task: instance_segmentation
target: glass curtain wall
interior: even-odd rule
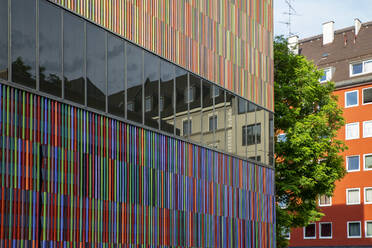
[[[174,86],[175,82],[175,66],[170,63],[166,61],[161,61],[161,67],[160,96],[159,103],[161,122],[160,121],[161,130],[166,132],[170,134],[174,134],[175,130],[174,126],[174,108],[175,102],[174,98],[175,90]]]
[[[159,127],[159,90],[160,84],[159,86],[160,76],[160,60],[158,57],[146,52],[144,54],[144,90],[145,92],[144,99],[145,125],[158,129]]]
[[[7,80],[8,78],[9,71],[8,70],[8,0],[0,0],[0,15],[1,19],[0,24],[0,78]]]

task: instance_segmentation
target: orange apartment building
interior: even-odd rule
[[[323,34],[300,40],[296,37],[289,38],[289,44],[293,48],[295,53],[303,55],[314,62],[318,67],[324,70],[324,76],[319,80],[323,82],[331,80],[337,85],[334,94],[338,96],[339,105],[344,109],[345,126],[339,132],[339,139],[344,140],[349,149],[343,152],[347,173],[343,180],[337,182],[333,197],[319,196],[319,205],[325,215],[319,222],[313,223],[305,228],[292,229],[289,236],[290,242],[290,247],[372,247],[372,22],[362,23],[356,18],[353,26],[334,31],[334,22],[323,23]],[[294,49],[294,44],[299,44]]]

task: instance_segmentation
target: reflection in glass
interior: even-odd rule
[[[35,0],[14,0],[11,5],[12,29],[12,81],[29,87],[36,88],[36,5]]]
[[[158,129],[159,127],[159,91],[160,69],[160,62],[159,58],[149,53],[145,52],[144,55],[144,75],[145,83],[144,81],[145,95],[145,125]]]
[[[127,72],[127,99],[128,103],[127,110],[127,118],[132,121],[138,122],[139,123],[143,123],[142,114],[142,70],[143,68],[142,63],[142,59],[143,51],[139,48],[126,42]]]
[[[204,145],[209,146],[213,146],[214,148],[214,132],[213,130],[209,130],[209,118],[214,116],[213,101],[214,100],[212,95],[213,93],[213,86],[210,82],[203,80],[202,83],[202,111],[201,115],[202,123],[202,141]]]
[[[247,138],[246,140],[247,144],[247,155],[250,159],[258,161],[260,161],[261,157],[259,156],[256,157],[256,142],[251,142],[251,140],[256,140],[256,136],[252,137],[253,133],[253,129],[258,131],[258,126],[257,128],[255,127],[256,119],[256,105],[252,103],[248,102],[248,110],[246,114],[247,116],[247,127],[251,126],[253,127],[252,129],[248,128],[247,129],[247,134],[246,132]]]
[[[236,97],[232,94],[228,92],[226,92],[226,103],[225,101],[226,107],[226,148],[227,152],[229,152],[233,154],[237,154],[237,145],[236,120],[236,115],[237,111],[236,102]]]
[[[269,155],[268,153],[269,159],[269,165],[274,166],[274,114],[269,112],[269,147]]]
[[[7,80],[8,80],[8,0],[0,0],[0,7],[1,5],[0,12],[0,78]]]
[[[103,111],[105,111],[106,95],[106,59],[105,38],[106,32],[92,24],[87,24],[87,106]]]
[[[188,136],[188,135],[187,131],[183,133],[183,121],[189,120],[188,119],[188,103],[185,103],[186,96],[185,95],[186,90],[188,87],[188,75],[186,71],[178,67],[175,67],[176,85],[176,111],[175,115],[176,115],[175,119],[176,123],[176,135],[184,136]]]
[[[64,76],[64,91],[65,99],[78,103],[83,104],[85,103],[85,91],[84,68],[84,46],[85,48],[84,24],[82,20],[77,17],[66,12],[64,12],[64,27],[63,44],[64,60],[63,64]]]
[[[256,156],[260,156],[261,160],[261,162],[266,163],[266,159],[265,148],[266,144],[265,139],[268,134],[268,132],[266,136],[265,131],[266,130],[265,123],[265,112],[262,107],[257,106],[256,117],[256,127],[254,135],[256,136],[255,141],[257,149],[257,151]]]
[[[62,96],[61,65],[62,46],[61,41],[61,10],[44,0],[40,0],[39,5],[39,70],[40,90],[47,93],[60,97]]]
[[[223,150],[225,150],[225,119],[225,99],[224,92],[221,87],[213,86],[213,92],[212,96],[214,101],[214,115],[217,119],[216,127],[214,131],[214,139],[213,143],[215,144],[215,148]]]
[[[189,81],[190,79],[188,90],[186,90],[186,102],[189,102],[189,115],[190,121],[192,121],[191,131],[189,137],[192,141],[200,143],[201,141],[201,79],[195,75],[191,74],[190,75]]]
[[[161,130],[165,131],[171,134],[175,133],[174,132],[174,79],[175,67],[171,64],[164,60],[161,63],[161,68],[160,99],[159,104],[161,119],[160,126],[161,124]]]
[[[237,100],[238,100],[238,106],[237,104],[238,109],[236,119],[237,117],[237,131],[236,129],[237,136],[237,152],[236,154],[245,158],[247,149],[246,147],[247,143],[247,115],[246,115],[248,108],[248,102],[244,99],[239,97]],[[242,137],[242,141],[241,142],[239,138],[238,137]]]
[[[125,97],[125,80],[124,76],[125,67],[124,46],[124,42],[119,38],[113,35],[109,34],[107,40],[108,44],[107,59],[108,67],[107,65],[108,75],[108,112],[112,114],[117,116],[124,117],[125,105],[124,107]]]

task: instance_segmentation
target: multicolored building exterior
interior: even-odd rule
[[[268,247],[275,247],[275,197],[274,190],[272,0],[233,1],[109,0],[0,0],[0,247]]]
[[[334,31],[333,22],[323,23],[323,34],[298,41],[298,52],[314,62],[319,68],[323,69],[324,74],[320,81],[325,82],[330,80],[335,82],[334,94],[338,99],[338,106],[343,109],[343,115],[346,125],[339,130],[338,139],[344,141],[348,149],[341,153],[345,161],[345,168],[347,173],[343,179],[336,182],[336,187],[332,197],[324,196],[319,197],[319,207],[324,214],[321,220],[303,228],[292,229],[290,237],[290,247],[372,247],[372,120],[372,42],[372,22],[363,23],[356,18],[353,26]]]

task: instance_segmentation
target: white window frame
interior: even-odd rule
[[[345,103],[345,108],[349,108],[358,106],[359,104],[359,90],[354,90],[352,91],[348,91],[344,93]],[[348,106],[347,103],[347,94],[350,93],[355,93],[353,92],[357,92],[357,101],[356,105],[352,105]]]
[[[347,238],[361,238],[362,234],[361,221],[348,221],[347,224]],[[359,223],[360,229],[360,235],[358,236],[349,236],[349,224],[352,223]]]
[[[360,205],[361,201],[360,192],[360,188],[349,188],[347,189],[346,190],[346,205]],[[359,201],[356,203],[349,203],[348,200],[349,199],[348,196],[348,192],[353,190],[358,190],[359,192]]]
[[[370,156],[371,155],[372,157],[372,153],[367,153],[369,154],[363,154],[363,170],[366,171],[371,171],[372,169],[372,168],[366,168],[365,158],[366,156]]]
[[[311,237],[307,237],[305,236],[306,232],[305,233],[306,227],[303,227],[303,238],[306,239],[316,239],[317,235],[317,227],[316,223],[311,223],[308,225],[314,225],[315,229],[315,236]]]
[[[363,88],[362,91],[362,105],[368,105],[372,104],[372,102],[368,103],[364,103],[364,90],[371,89],[372,87],[366,87],[368,88]]]
[[[332,239],[333,237],[333,227],[332,222],[320,222],[319,225],[319,239]],[[324,236],[326,237],[321,236],[321,224],[331,224],[331,236]]]
[[[367,235],[367,223],[372,223],[372,220],[366,220],[365,223],[365,237],[368,238],[372,238],[372,235],[370,236]]]
[[[332,197],[329,197],[330,201],[330,204],[321,204],[320,201],[320,196],[318,200],[318,205],[319,207],[323,207],[332,206]]]
[[[359,122],[354,122],[352,123],[347,123],[345,126],[345,140],[349,140],[358,139],[360,138],[360,129]],[[347,132],[348,126],[355,125],[357,124],[357,133],[358,133],[357,137],[352,138],[348,137]]]
[[[372,59],[367,59],[369,60],[357,61],[350,63],[349,68],[349,73],[350,77],[353,77],[362,75],[372,73],[372,71],[366,72],[365,69],[365,64],[371,62],[372,62]],[[361,63],[362,65],[362,72],[357,74],[353,74],[353,65],[358,64]]]
[[[372,137],[372,135],[368,136],[365,135],[365,124],[367,123],[371,123],[372,125],[372,120],[367,120],[369,121],[363,121],[363,138],[367,138]]]
[[[361,168],[360,161],[360,155],[348,155],[350,156],[346,156],[346,168],[347,172],[355,172],[360,171],[360,166]],[[359,168],[356,170],[349,170],[348,167],[348,158],[350,157],[358,157],[359,164]]]
[[[321,68],[325,74],[326,78],[325,80],[321,80],[321,79],[320,77],[319,82],[323,83],[324,82],[330,81],[332,78],[332,67],[328,67],[324,68]],[[329,72],[329,77],[327,76],[327,72]]]
[[[366,190],[370,189],[371,191],[372,189],[372,187],[364,187],[364,204],[367,205],[372,204],[372,200],[371,202],[367,202],[366,199]]]

